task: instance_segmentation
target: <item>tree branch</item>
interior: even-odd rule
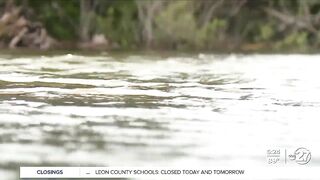
[[[305,29],[312,33],[316,34],[317,32],[317,30],[310,24],[309,24],[304,20],[293,15],[280,12],[276,10],[269,8],[264,8],[264,11],[268,14],[276,18],[287,25],[292,25],[299,29]]]

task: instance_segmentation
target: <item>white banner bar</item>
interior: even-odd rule
[[[298,178],[304,179],[309,178],[320,179],[320,167],[296,166],[298,167],[272,167],[256,168],[258,167],[234,168],[209,167],[201,168],[186,167],[182,168],[166,167],[157,168],[153,167],[20,167],[20,178],[168,178],[168,177],[177,179],[182,178],[184,179],[189,178],[226,178],[231,179],[254,178],[264,179],[275,178]]]

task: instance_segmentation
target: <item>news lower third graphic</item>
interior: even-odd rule
[[[271,149],[267,150],[267,163],[272,165],[275,164],[287,164],[292,162],[296,163],[300,165],[304,165],[308,164],[311,160],[311,153],[307,148],[301,147],[294,150],[295,151],[284,149]]]
[[[177,178],[182,177],[203,177],[222,176],[226,176],[231,177],[245,175],[245,169],[221,168],[191,168],[165,167],[161,167],[157,168],[153,167],[93,167],[20,167],[20,178],[128,178],[161,177],[173,177]]]
[[[212,177],[217,178],[240,177],[247,178],[258,178],[262,176],[270,178],[295,178],[299,177],[303,178],[319,176],[320,167],[312,166],[308,166],[312,159],[312,154],[310,150],[304,147],[300,147],[298,148],[283,149],[279,148],[271,148],[266,151],[267,162],[267,166],[247,166],[244,164],[240,166],[208,167],[20,167],[20,178],[97,178],[148,178],[157,177],[164,178],[168,177],[177,179],[180,178],[208,178]]]

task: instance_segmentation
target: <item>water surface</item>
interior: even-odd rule
[[[15,179],[18,174],[17,167],[24,165],[40,166],[44,165],[77,166],[172,166],[187,165],[191,166],[266,165],[266,150],[270,148],[288,148],[307,147],[313,154],[311,165],[319,165],[320,140],[319,131],[320,104],[319,61],[320,56],[314,55],[203,55],[174,57],[140,56],[79,56],[70,54],[61,56],[5,57],[0,58],[0,172],[1,179]]]

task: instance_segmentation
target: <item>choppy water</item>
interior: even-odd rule
[[[0,173],[1,179],[14,179],[18,174],[17,167],[24,165],[103,166],[166,166],[193,165],[200,166],[223,165],[266,165],[266,149],[271,148],[287,148],[306,147],[313,153],[311,165],[319,165],[320,139],[319,127],[320,107],[320,55],[257,55],[243,56],[237,55],[223,56],[205,55],[201,54],[196,56],[163,58],[152,56],[129,56],[125,57],[97,56],[91,57],[70,55],[47,57],[36,57],[20,58],[4,57],[0,59]]]

